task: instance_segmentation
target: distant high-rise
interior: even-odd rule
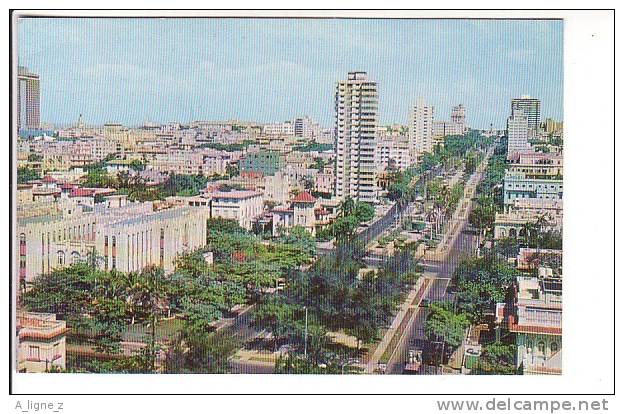
[[[521,109],[514,109],[507,122],[507,128],[508,146],[507,157],[509,158],[515,153],[529,149],[528,138],[528,133],[529,127],[528,118]]]
[[[38,129],[40,126],[40,84],[39,75],[32,73],[25,67],[19,66],[18,71],[17,96],[17,121],[18,129]]]
[[[539,99],[533,98],[527,95],[524,95],[520,98],[516,98],[512,99],[511,104],[511,112],[513,115],[513,111],[519,109],[523,111],[528,120],[528,129],[535,131],[539,128],[540,124],[541,108],[541,104]]]
[[[335,126],[334,135],[336,156],[335,161],[335,195],[340,198],[350,196],[359,201],[377,202],[377,188],[375,174],[375,158],[378,98],[377,83],[368,79],[366,72],[349,72],[347,79],[336,82],[335,95]]]
[[[465,108],[461,103],[457,106],[453,106],[451,113],[451,123],[455,125],[455,130],[458,135],[463,135],[465,132]]]
[[[409,121],[409,137],[411,150],[417,154],[421,154],[427,152],[431,153],[433,150],[433,126],[434,106],[426,105],[421,99],[417,103],[410,108]]]

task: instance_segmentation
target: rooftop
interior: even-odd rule
[[[303,191],[295,196],[292,200],[293,202],[314,203],[316,202],[316,198],[315,198],[309,193],[305,191]]]
[[[244,199],[261,196],[262,195],[260,192],[251,190],[235,190],[231,191],[216,191],[208,193],[212,198],[219,199]]]

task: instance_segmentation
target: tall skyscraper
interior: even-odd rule
[[[539,99],[533,98],[527,95],[524,95],[520,98],[516,98],[512,99],[511,104],[511,114],[514,110],[521,109],[524,113],[528,120],[528,129],[535,131],[540,127],[541,104]]]
[[[509,158],[516,152],[527,150],[529,148],[528,139],[528,133],[529,127],[528,118],[521,109],[515,109],[510,117],[508,118],[507,125],[508,146],[507,157]]]
[[[40,84],[39,75],[32,73],[25,67],[19,66],[18,71],[17,96],[17,121],[18,129],[38,129],[40,126]]]
[[[421,154],[425,152],[433,152],[433,125],[434,107],[426,105],[420,98],[417,103],[410,108],[409,125],[409,136],[411,148],[414,152],[412,155],[413,160],[417,154]]]
[[[368,79],[367,72],[349,72],[346,80],[336,81],[335,96],[335,126],[334,135],[336,156],[335,161],[335,195],[340,198],[350,196],[359,201],[377,202],[377,189],[375,173],[375,160],[378,99],[377,83]]]
[[[466,127],[465,126],[465,108],[462,103],[458,105],[452,108],[451,115],[451,123],[455,125],[455,130],[458,135],[464,135]]]

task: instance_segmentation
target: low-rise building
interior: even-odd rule
[[[296,226],[300,226],[313,235],[316,233],[316,226],[317,222],[316,218],[315,209],[316,199],[307,192],[304,191],[296,195],[290,202],[290,206],[280,206],[273,209],[273,235],[278,235],[282,232]]]
[[[17,368],[18,372],[35,373],[47,372],[57,370],[64,370],[66,366],[66,322],[62,320],[57,320],[55,314],[26,312],[18,310],[16,317],[16,340]]]
[[[171,173],[187,175],[203,175],[207,176],[218,175],[225,175],[227,166],[232,162],[232,157],[230,153],[211,149],[195,150],[191,150],[169,149],[166,153],[155,154],[155,159],[147,164],[147,168],[156,171],[163,173]]]
[[[234,190],[230,191],[214,191],[207,194],[211,199],[211,217],[217,217],[234,220],[243,228],[250,230],[255,220],[262,215],[264,207],[263,202],[262,193],[257,191],[247,190]]]
[[[510,205],[517,199],[536,199],[552,199],[559,200],[563,198],[563,179],[535,178],[528,178],[527,174],[523,172],[506,171],[504,179],[504,203],[507,208]]]
[[[561,231],[563,227],[563,219],[562,200],[546,199],[515,199],[509,206],[508,210],[503,213],[496,213],[494,227],[494,237],[497,239],[508,237],[526,237],[525,223],[538,224],[542,227],[542,231],[550,230]]]
[[[562,277],[558,270],[540,267],[537,276],[518,276],[515,286],[515,297],[512,312],[508,317],[509,331],[515,333],[517,346],[516,365],[525,374],[540,374],[561,375],[562,371],[562,323],[561,325],[562,305],[561,297]]]

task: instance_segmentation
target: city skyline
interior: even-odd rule
[[[454,104],[465,104],[467,125],[478,128],[504,128],[511,98],[529,95],[542,100],[542,118],[562,119],[563,23],[557,20],[524,21],[516,20],[422,20],[302,19],[56,19],[26,19],[18,24],[18,63],[41,76],[41,122],[62,124],[74,123],[81,113],[88,124],[100,124],[113,121],[135,126],[144,122],[186,122],[202,119],[238,119],[247,121],[272,122],[308,115],[326,127],[332,127],[334,83],[350,71],[365,70],[379,85],[379,124],[407,124],[409,108],[420,98],[435,108],[436,119],[447,119]]]

